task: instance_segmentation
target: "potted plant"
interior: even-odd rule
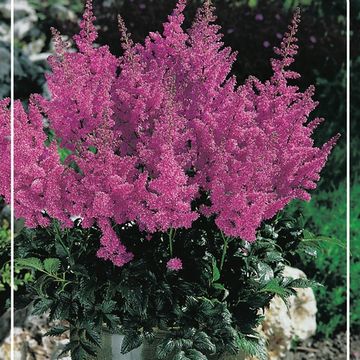
[[[50,310],[50,318],[64,321],[48,333],[55,336],[70,331],[70,341],[64,352],[70,351],[72,359],[116,358],[142,346],[135,355],[147,359],[224,359],[251,355],[266,360],[266,346],[256,330],[262,319],[261,311],[276,294],[285,300],[298,288],[313,285],[310,280],[285,278],[282,272],[288,258],[308,250],[313,238],[296,221],[282,218],[280,212],[293,198],[308,200],[337,136],[318,149],[310,137],[321,119],[309,120],[309,114],[316,106],[312,87],[303,92],[288,83],[299,75],[288,69],[297,51],[296,37],[299,15],[298,10],[272,62],[273,76],[265,83],[251,76],[242,86],[229,74],[236,55],[221,42],[220,27],[215,24],[214,9],[209,0],[201,7],[191,28],[183,31],[185,0],[180,0],[165,25],[163,34],[151,33],[143,45],[133,43],[121,17],[119,22],[124,53],[120,58],[114,57],[106,46],[93,46],[97,36],[90,0],[87,2],[80,33],[74,37],[78,52],[70,52],[58,32],[53,29],[56,54],[48,60],[53,71],[46,76],[51,97],[32,96],[26,112],[20,102],[15,102],[15,214],[25,220],[25,227],[16,238],[16,262],[18,269],[31,269],[33,282],[27,285],[22,297],[33,301],[33,313],[40,314]],[[110,341],[115,345],[109,353]]]

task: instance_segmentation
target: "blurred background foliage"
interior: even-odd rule
[[[241,82],[251,74],[263,80],[269,77],[271,69],[269,60],[273,55],[272,47],[278,44],[290,20],[293,9],[299,5],[302,10],[302,22],[299,34],[300,50],[294,68],[303,75],[298,83],[302,90],[311,84],[316,86],[316,98],[321,102],[312,116],[321,116],[327,120],[316,132],[316,141],[319,145],[337,132],[342,133],[342,138],[331,156],[317,190],[313,192],[313,199],[308,203],[295,202],[287,208],[289,214],[302,214],[306,226],[315,233],[332,237],[344,245],[346,241],[346,156],[345,151],[346,133],[346,0],[215,0],[219,22],[223,29],[225,43],[240,53],[233,70]],[[69,38],[78,31],[78,21],[83,9],[83,2],[79,0],[17,0],[15,12],[16,57],[15,62],[15,97],[24,100],[33,92],[47,93],[43,75],[48,70],[45,60],[52,50],[50,27],[54,26]],[[317,290],[318,308],[318,337],[333,337],[337,332],[345,329],[346,273],[346,250],[334,242],[319,253],[317,260],[300,264],[302,268],[325,286]],[[121,50],[116,18],[118,13],[123,16],[134,40],[142,42],[149,31],[161,30],[162,24],[174,6],[176,0],[93,0],[100,34],[97,42],[109,45],[113,53],[121,55]],[[360,294],[360,263],[355,261],[359,253],[353,246],[353,258],[352,326],[355,332],[360,330],[360,299],[354,294]],[[356,133],[356,120],[360,111],[355,104],[359,104],[360,82],[355,79],[359,77],[360,57],[357,50],[352,53],[353,71],[353,133]],[[358,183],[359,169],[358,152],[360,139],[355,135],[352,140],[353,150],[353,199],[359,199],[360,188]],[[358,237],[360,229],[360,205],[354,200],[352,204],[352,235],[354,240]],[[187,11],[188,26],[201,0],[189,0]],[[353,1],[352,24],[359,22],[359,1]]]
[[[360,106],[359,108],[360,100],[360,0],[351,1],[351,63],[350,102],[351,106],[350,110],[351,118],[351,154],[350,158],[351,164],[351,207],[350,211],[351,225],[351,230],[350,234],[351,242],[351,313],[352,326],[354,333],[360,334],[360,242],[359,244],[360,236]]]
[[[6,97],[10,95],[10,1],[4,0],[0,0],[0,98]]]
[[[6,309],[8,309],[10,305],[9,301],[10,287],[10,211],[9,207],[5,205],[4,201],[0,197],[0,317],[5,313]]]

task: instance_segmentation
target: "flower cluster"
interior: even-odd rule
[[[167,263],[167,268],[171,271],[178,271],[182,269],[183,267],[181,259],[177,258],[171,258]]]
[[[20,101],[16,101],[14,105],[14,112],[16,115],[16,120],[14,124],[14,157],[15,173],[14,192],[15,196],[14,203],[17,217],[24,218],[28,227],[47,226],[50,222],[49,217],[57,219],[63,219],[65,224],[72,225],[72,222],[63,214],[66,197],[66,193],[64,185],[61,181],[66,169],[61,164],[56,144],[54,142],[49,146],[44,145],[47,137],[43,129],[43,119],[40,111],[36,103],[35,96],[30,101],[28,113],[25,112]],[[68,176],[72,176],[72,172],[68,172]],[[71,186],[70,181],[67,185]]]
[[[309,200],[308,191],[314,188],[336,138],[332,139],[320,148],[314,146],[311,136],[320,119],[309,121],[309,115],[316,106],[312,87],[303,92],[288,82],[299,75],[288,69],[297,51],[295,36],[299,20],[297,13],[277,52],[278,58],[272,60],[273,76],[265,83],[251,76],[244,84],[238,84],[236,78],[229,75],[237,54],[224,46],[211,3],[207,1],[198,11],[193,26],[185,32],[183,28],[185,0],[179,0],[175,10],[164,25],[163,33],[150,33],[143,45],[133,43],[123,21],[119,19],[124,55],[116,59],[106,46],[93,46],[97,36],[90,0],[87,2],[80,33],[74,37],[78,52],[69,52],[59,33],[53,29],[56,53],[49,61],[53,72],[46,77],[51,96],[48,100],[37,95],[32,97],[27,114],[19,102],[15,106],[15,209],[17,217],[24,217],[28,226],[46,225],[51,217],[60,220],[64,226],[72,226],[71,217],[81,217],[84,228],[98,224],[103,234],[98,256],[121,266],[134,258],[119,241],[112,226],[133,221],[146,233],[166,232],[170,229],[189,228],[200,215],[213,216],[218,227],[226,235],[253,241],[258,227],[263,220],[270,218],[294,198]],[[56,136],[50,145],[45,144],[46,136],[42,130],[44,123]],[[175,257],[168,264],[169,269],[178,270],[183,266]],[[65,150],[68,155],[64,162],[60,162],[59,150]]]

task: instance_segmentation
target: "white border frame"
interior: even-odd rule
[[[11,309],[10,313],[11,315],[10,322],[11,326],[10,331],[10,342],[11,360],[15,360],[14,345],[14,326],[15,322],[14,311],[14,140],[13,142],[14,136],[14,0],[10,0],[11,12],[10,28],[11,38],[11,51],[10,49],[11,57],[11,98],[10,102],[11,110],[11,120],[10,124],[11,128],[11,171],[11,178],[10,182],[11,186],[10,190],[11,202],[10,200],[11,210],[10,226],[11,232],[11,279],[10,302]]]
[[[347,304],[346,309],[347,307],[347,325],[346,329],[347,341],[347,360],[350,360],[351,349],[350,334],[350,318],[351,310],[350,295],[351,289],[350,274],[351,276],[350,267],[350,221],[351,201],[350,178],[351,171],[350,164],[350,116],[350,0],[346,0],[346,19],[347,17],[346,26],[346,67],[347,71],[346,88],[346,135],[346,153],[347,157],[346,162],[347,208],[346,214],[347,228],[346,236],[347,246],[346,245],[347,253],[346,255],[347,259]]]

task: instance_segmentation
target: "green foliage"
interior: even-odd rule
[[[358,279],[360,278],[360,246],[359,242],[360,232],[360,184],[356,183],[352,186],[351,193],[351,213],[350,211],[351,219],[351,231],[350,235],[351,239],[351,293],[350,291],[351,299],[351,326],[354,333],[358,333],[360,329],[360,284]]]
[[[307,274],[311,274],[314,280],[322,284],[324,287],[317,287],[315,290],[318,306],[318,313],[317,315],[318,327],[317,331],[319,336],[331,337],[337,332],[345,329],[346,323],[346,185],[343,181],[337,188],[326,191],[320,191],[313,195],[313,199],[308,203],[295,202],[288,207],[288,213],[298,216],[300,212],[303,217],[305,226],[315,232],[323,235],[320,242],[314,243],[311,236],[307,236],[308,241],[311,245],[310,251],[314,251],[317,257],[312,260],[309,257],[303,258],[299,261],[299,265],[304,269]]]
[[[32,281],[19,288],[16,300],[22,304],[33,300],[33,313],[39,315],[49,310],[51,319],[65,320],[67,325],[54,327],[47,335],[56,336],[70,330],[70,342],[63,352],[70,351],[74,360],[87,358],[95,355],[100,345],[105,324],[106,331],[123,333],[125,337],[121,350],[124,354],[145,342],[156,344],[156,358],[160,360],[177,359],[214,360],[224,353],[235,354],[240,352],[256,356],[261,360],[266,360],[265,343],[255,330],[262,320],[259,310],[267,306],[276,294],[285,300],[295,292],[294,288],[313,286],[314,282],[298,279],[283,278],[282,272],[287,261],[285,257],[305,256],[312,244],[307,243],[305,233],[295,220],[278,218],[263,226],[259,232],[257,241],[253,244],[227,239],[227,257],[223,256],[223,237],[216,229],[213,219],[201,218],[192,229],[178,231],[174,243],[174,251],[183,261],[184,269],[178,273],[166,270],[166,262],[169,256],[166,234],[156,234],[150,243],[136,226],[116,229],[126,245],[135,255],[135,259],[121,269],[96,257],[100,234],[96,228],[82,229],[79,225],[72,229],[61,229],[57,223],[46,229],[24,230],[16,237],[16,271],[30,273]]]
[[[0,317],[9,306],[10,282],[11,274],[9,261],[10,259],[10,226],[8,216],[8,212],[3,201],[0,198]]]
[[[351,190],[351,211],[350,215],[351,225],[351,231],[350,235],[351,243],[351,290],[350,294],[351,298],[351,329],[353,333],[360,333],[360,285],[358,280],[360,276],[360,245],[359,241],[360,237],[360,154],[360,113],[358,104],[360,100],[360,88],[359,84],[360,76],[360,52],[358,46],[352,49],[351,70],[351,87],[350,98],[351,128],[351,181],[352,185]],[[359,2],[351,2],[352,9],[350,20],[352,29],[355,29],[360,17],[360,6]],[[354,44],[359,42],[359,31],[353,31],[351,40]]]
[[[8,220],[4,219],[0,228],[0,256],[1,256],[7,253],[10,247],[10,232]]]

